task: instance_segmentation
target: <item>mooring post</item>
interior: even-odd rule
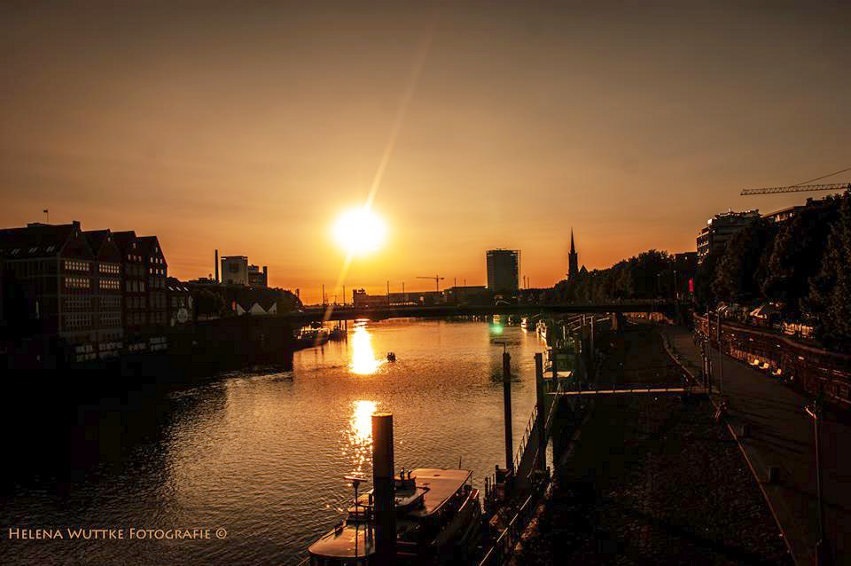
[[[546,451],[547,441],[545,427],[545,416],[546,412],[544,386],[543,371],[543,357],[541,352],[535,354],[536,397],[537,401],[537,413],[538,443],[537,452],[538,456],[536,465],[539,470],[546,470]],[[552,401],[557,403],[557,400]]]
[[[391,413],[375,413],[372,417],[373,451],[373,471],[374,503],[376,526],[376,563],[382,566],[390,566],[394,564],[396,552],[396,524],[394,480],[393,418]]]
[[[512,476],[514,471],[513,454],[512,414],[511,401],[510,366],[510,354],[507,352],[503,352],[503,382],[504,404],[504,417],[506,469]]]
[[[595,319],[593,313],[590,317],[590,357],[589,357],[592,367],[593,367],[595,360]]]

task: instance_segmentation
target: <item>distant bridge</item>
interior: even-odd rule
[[[321,320],[350,320],[361,319],[380,320],[392,318],[438,318],[472,316],[507,315],[557,314],[655,312],[673,314],[684,303],[668,300],[571,304],[511,304],[489,305],[435,305],[431,306],[409,305],[371,307],[333,306],[307,308],[282,315],[295,322],[307,322]]]

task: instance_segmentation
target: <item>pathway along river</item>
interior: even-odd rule
[[[534,403],[534,354],[543,349],[536,336],[517,327],[505,327],[500,335],[483,322],[432,322],[400,320],[374,323],[349,333],[348,341],[296,352],[293,373],[270,375],[233,374],[209,384],[164,395],[139,394],[128,401],[108,400],[53,416],[53,431],[40,435],[30,426],[41,417],[33,417],[23,430],[3,432],[18,439],[6,451],[6,479],[0,492],[0,564],[297,564],[306,554],[306,546],[341,519],[352,491],[342,476],[353,473],[371,477],[370,416],[375,409],[394,413],[396,468],[463,466],[474,470],[475,485],[482,487],[485,476],[504,458],[501,359],[503,341],[512,356],[515,447],[520,439]],[[130,529],[209,529],[209,540],[138,539],[139,533]],[[70,540],[68,529],[112,529],[113,540]],[[388,350],[398,355],[395,364],[385,361]],[[55,537],[48,540],[25,540],[39,535]]]

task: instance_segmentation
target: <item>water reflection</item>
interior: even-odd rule
[[[352,403],[353,408],[346,437],[346,445],[343,451],[350,455],[352,467],[350,471],[355,474],[363,474],[371,455],[372,435],[372,427],[371,418],[377,407],[377,403],[369,400],[357,400]]]
[[[353,403],[354,407],[354,411],[350,422],[351,424],[352,439],[362,444],[371,442],[371,416],[375,413],[377,405],[374,401],[364,400],[358,400]]]
[[[366,323],[358,323],[355,326],[351,342],[352,351],[351,356],[350,369],[352,373],[360,375],[370,375],[375,373],[383,363],[383,360],[377,360],[372,346],[371,336],[366,327]]]

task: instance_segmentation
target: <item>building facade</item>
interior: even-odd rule
[[[123,302],[121,282],[121,252],[109,230],[83,232],[95,257],[92,276],[92,283],[96,290],[92,297],[96,331],[97,353],[100,359],[117,357],[123,347]]]
[[[701,231],[697,238],[697,245],[698,261],[702,262],[710,253],[718,253],[722,251],[733,234],[760,218],[759,210],[749,210],[751,211],[737,212],[730,211],[718,214],[707,221],[707,225]]]
[[[228,285],[249,285],[249,279],[248,260],[247,256],[221,256],[221,283]]]
[[[4,317],[8,328],[14,331],[10,337],[20,348],[29,349],[42,367],[48,366],[47,357],[54,354],[74,363],[117,356],[123,341],[120,253],[109,231],[83,233],[78,220],[66,225],[29,224],[25,227],[0,230],[0,255],[3,259]]]
[[[259,266],[253,265],[248,265],[248,285],[254,287],[268,287],[268,266],[262,266],[262,271]]]
[[[519,290],[520,256],[520,250],[493,249],[486,252],[487,268],[487,273],[488,289],[493,292],[497,293],[502,292],[511,292]]]

